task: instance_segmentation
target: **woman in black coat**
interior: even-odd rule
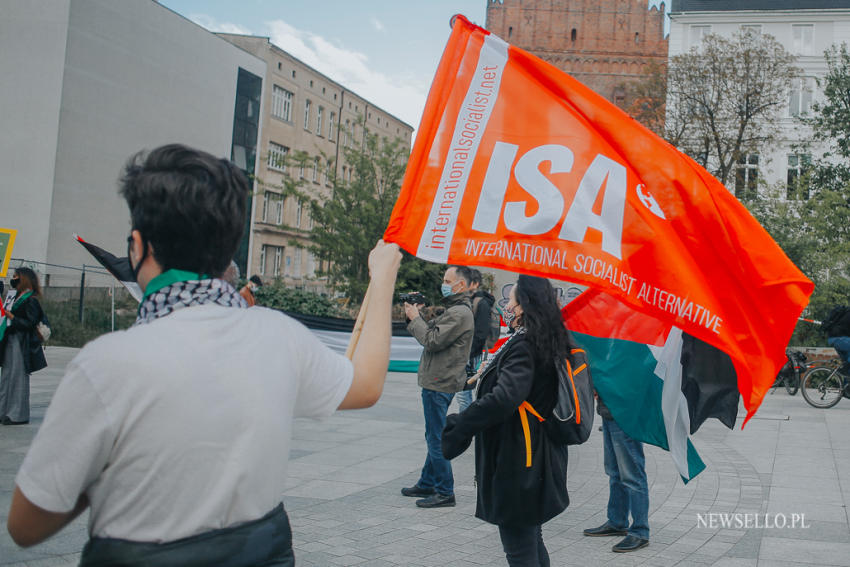
[[[37,276],[33,270],[23,267],[14,272],[10,284],[17,292],[14,300],[6,315],[7,321],[0,348],[0,416],[0,422],[4,425],[16,425],[28,423],[30,410],[29,401],[30,388],[29,383],[30,374],[45,367],[46,362],[41,345],[41,339],[35,329],[44,317],[42,308],[37,299],[41,294]]]
[[[506,318],[514,317],[512,324],[516,331],[480,373],[476,400],[463,413],[450,415],[443,433],[442,448],[446,458],[452,458],[465,451],[474,436],[477,496],[476,517],[499,526],[500,537],[510,566],[550,566],[549,557],[542,540],[541,525],[563,511],[569,503],[566,484],[567,446],[553,444],[545,435],[540,419],[550,414],[555,404],[557,388],[556,357],[564,358],[569,351],[570,339],[563,323],[552,286],[546,279],[521,275],[512,290],[505,311]]]

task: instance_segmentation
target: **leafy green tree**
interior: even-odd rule
[[[781,132],[778,118],[787,104],[787,94],[800,71],[794,66],[795,59],[772,36],[748,31],[740,31],[730,39],[712,33],[704,38],[701,45],[670,59],[667,70],[668,89],[665,137],[709,170],[724,184],[728,184],[740,160],[749,153],[757,153],[778,141]]]
[[[330,196],[318,196],[304,192],[297,181],[288,183],[291,190],[309,205],[313,221],[309,250],[326,263],[331,286],[346,295],[353,303],[358,303],[364,295],[369,281],[368,254],[384,233],[401,187],[407,161],[408,149],[401,139],[389,140],[367,131],[360,145],[341,148],[346,166],[351,174],[332,178],[332,190]],[[439,284],[442,277],[442,266],[425,262],[405,253],[397,282],[397,289],[404,291],[421,291],[432,300],[438,296]]]
[[[846,44],[830,48],[826,53],[827,74],[817,82],[825,94],[821,102],[814,103],[811,116],[802,120],[812,129],[812,137],[799,150],[812,152],[811,147],[826,148],[797,182],[790,193],[791,199],[782,199],[786,188],[776,188],[773,195],[748,204],[751,210],[790,258],[816,285],[806,312],[806,317],[821,320],[836,303],[850,303],[850,279],[847,274],[850,263],[850,141],[850,57]],[[793,341],[798,344],[825,344],[825,337],[818,326],[802,322],[797,327]]]

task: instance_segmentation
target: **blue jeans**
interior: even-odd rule
[[[850,363],[850,337],[832,337],[827,339],[828,345],[834,348],[841,358],[843,362]]]
[[[464,411],[472,402],[472,394],[473,390],[464,390],[456,394],[459,409],[459,413]],[[484,358],[484,352],[470,358],[467,369],[470,370],[478,370]]]
[[[472,402],[472,390],[463,390],[456,394],[459,410],[459,412],[463,412]]]
[[[550,559],[542,538],[541,526],[513,526],[499,525],[499,532],[506,558],[510,567],[550,567]]]
[[[450,461],[443,457],[441,447],[441,439],[446,420],[447,411],[454,394],[435,391],[423,388],[421,393],[425,423],[425,437],[428,451],[418,484],[421,488],[428,489],[432,488],[440,495],[453,495],[453,475]]]
[[[609,498],[607,512],[608,524],[619,529],[627,529],[629,534],[644,539],[649,539],[648,511],[649,507],[649,499],[647,479],[645,471],[645,459],[642,444],[629,437],[617,424],[614,420],[603,419],[604,465],[606,473],[609,477]],[[632,522],[629,527],[629,516],[631,512]]]

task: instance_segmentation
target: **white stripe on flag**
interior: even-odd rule
[[[444,166],[429,216],[421,237],[416,256],[429,261],[443,263],[447,261],[460,206],[472,166],[493,108],[498,98],[501,79],[508,56],[508,44],[494,35],[487,35],[480,51],[477,67],[459,112],[451,139],[451,145],[447,150],[439,147],[436,151],[447,151]],[[466,157],[462,159],[454,159],[461,155]],[[478,119],[479,114],[484,118]]]
[[[681,329],[673,327],[670,332],[663,347],[649,347],[658,361],[655,372],[663,381],[662,400],[662,411],[670,454],[679,473],[684,479],[690,479],[687,452],[688,439],[690,428],[689,412],[686,399],[681,389],[682,377],[681,355],[683,342]]]
[[[423,348],[413,337],[401,336],[394,336],[391,338],[390,359],[394,361],[410,361],[417,362],[420,360]],[[324,344],[332,350],[341,354],[345,354],[351,337],[351,333],[346,332],[311,329],[309,330]]]

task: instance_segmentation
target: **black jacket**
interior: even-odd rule
[[[532,461],[532,467],[526,467],[526,445],[518,406],[527,400],[543,418],[550,414],[555,402],[557,379],[554,363],[537,360],[525,335],[521,334],[513,337],[487,367],[482,375],[477,398],[463,413],[448,416],[442,440],[442,448],[445,458],[452,458],[465,451],[474,435],[477,494],[476,518],[498,525],[539,525],[562,512],[569,503],[566,483],[567,465],[567,446],[552,444],[545,435],[542,426],[534,416],[528,414]]]
[[[489,293],[480,289],[474,293],[471,299],[473,308],[474,324],[474,330],[470,354],[470,358],[478,356],[484,349],[490,326],[490,311],[495,302],[495,298]]]
[[[14,316],[11,320],[7,320],[7,326],[0,350],[0,367],[2,365],[7,343],[7,338],[13,334],[19,334],[23,337],[22,344],[25,368],[28,374],[42,369],[47,366],[40,339],[35,330],[37,325],[43,318],[43,313],[41,305],[35,297],[31,296],[16,306],[9,309]]]

